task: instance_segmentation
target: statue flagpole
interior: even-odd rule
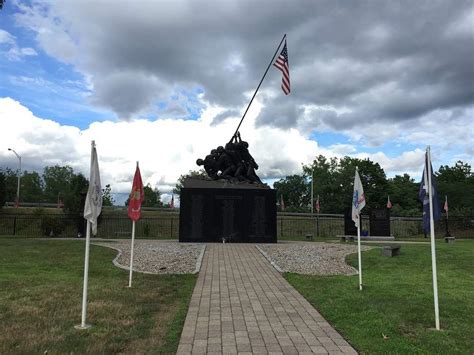
[[[267,67],[265,72],[258,85],[246,109],[236,129],[234,134],[231,139],[236,135],[253,101],[264,79],[278,52],[282,44],[286,37],[285,33],[279,44],[270,62]]]

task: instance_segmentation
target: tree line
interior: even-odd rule
[[[41,175],[35,171],[30,172],[25,170],[21,173],[20,186],[20,203],[49,203],[60,204],[70,213],[77,213],[82,207],[81,205],[87,192],[89,181],[82,173],[76,173],[72,167],[55,165],[56,166],[45,167]],[[0,169],[0,208],[7,202],[12,202],[16,200],[18,175],[16,171],[7,168],[5,169]],[[144,198],[143,207],[163,207],[160,191],[148,184],[144,188]],[[112,206],[115,202],[113,198],[110,184],[107,184],[102,190],[103,206]]]
[[[89,182],[81,173],[76,173],[71,166],[55,166],[44,167],[42,175],[35,171],[22,171],[20,181],[20,203],[50,203],[59,204],[65,208],[68,212],[73,213],[77,212],[82,208],[81,204],[87,191]],[[16,200],[18,176],[16,171],[7,168],[5,169],[0,169],[0,206],[2,206],[7,202],[12,202]],[[106,185],[102,191],[104,207],[113,205],[114,201],[112,197],[110,185]]]
[[[340,159],[334,158],[329,158],[319,155],[311,164],[303,165],[303,174],[287,176],[274,183],[274,187],[277,191],[277,202],[283,198],[286,212],[311,212],[311,185],[313,181],[314,201],[319,194],[320,208],[320,213],[344,213],[346,209],[351,207],[355,167],[358,167],[366,198],[368,208],[386,208],[388,195],[392,204],[392,215],[403,216],[419,216],[422,212],[422,205],[418,198],[420,183],[411,178],[408,174],[398,175],[388,179],[382,167],[369,159],[361,159],[346,157]],[[445,194],[448,196],[449,210],[450,215],[474,215],[474,175],[469,164],[458,161],[451,167],[446,165],[442,166],[435,173],[438,187],[439,203],[443,206]]]

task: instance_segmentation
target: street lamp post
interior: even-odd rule
[[[17,186],[16,205],[17,208],[19,206],[20,196],[20,187],[21,169],[21,157],[14,149],[8,148],[8,150],[13,152],[19,160],[18,180]]]

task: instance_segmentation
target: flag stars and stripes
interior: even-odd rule
[[[290,82],[289,71],[288,54],[286,41],[285,40],[285,44],[279,56],[273,65],[277,68],[282,72],[282,83],[281,87],[284,93],[287,95],[290,93]]]

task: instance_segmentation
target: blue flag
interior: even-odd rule
[[[433,220],[436,221],[441,218],[440,207],[439,203],[435,177],[433,171],[430,160],[428,162],[428,157],[425,153],[425,164],[419,191],[419,199],[423,204],[423,230],[427,235],[430,231],[430,219],[428,183],[428,164],[430,164],[431,178],[431,186],[433,209]]]

